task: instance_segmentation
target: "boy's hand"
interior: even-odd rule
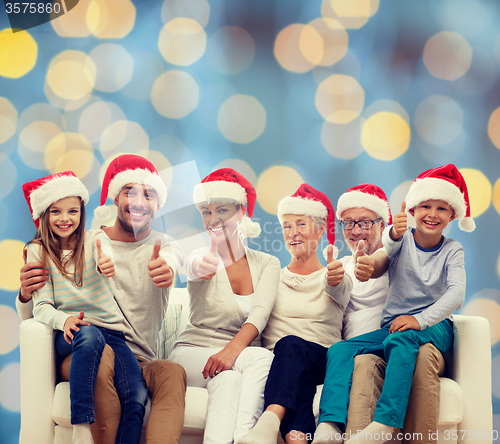
[[[65,323],[63,328],[64,334],[64,338],[70,345],[74,337],[72,331],[79,331],[80,329],[78,325],[90,326],[91,324],[85,321],[83,321],[84,313],[82,310],[78,316],[72,316],[67,319]]]
[[[341,261],[333,259],[333,246],[329,245],[327,248],[327,262],[326,281],[328,285],[333,287],[338,285],[342,280],[345,272]]]
[[[364,240],[360,240],[357,246],[357,250],[355,254],[355,266],[354,273],[356,278],[361,282],[365,282],[369,280],[373,274],[375,265],[375,260],[370,256],[365,254],[364,247]]]
[[[101,243],[99,239],[97,239],[96,244],[97,249],[98,253],[98,267],[102,274],[108,278],[114,276],[115,272],[114,268],[114,264],[110,257],[105,255],[104,254],[101,247]]]
[[[160,257],[159,253],[161,248],[161,240],[157,239],[155,242],[152,255],[148,265],[149,274],[153,281],[155,285],[159,288],[167,288],[171,286],[173,282],[173,276],[172,271],[164,259]]]
[[[407,315],[403,315],[396,318],[392,323],[389,330],[390,333],[393,333],[397,331],[404,331],[410,329],[416,330],[420,330],[420,325],[414,316]]]
[[[393,225],[389,234],[392,240],[397,240],[401,238],[404,234],[407,229],[407,215],[405,211],[406,206],[406,202],[403,201],[401,207],[401,212],[395,215],[394,218]]]
[[[197,277],[206,280],[211,280],[217,271],[219,260],[217,256],[217,249],[216,240],[215,236],[211,236],[211,246],[209,251],[201,260],[198,266],[196,274]]]

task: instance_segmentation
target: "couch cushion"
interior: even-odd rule
[[[69,382],[60,382],[56,387],[53,401],[52,414],[53,419],[56,424],[65,427],[72,427],[71,422],[71,414],[70,393]]]
[[[156,345],[157,349],[157,355],[158,359],[167,359],[171,351],[172,351],[179,332],[179,325],[183,308],[181,304],[168,304],[168,306],[161,324],[161,328]]]
[[[460,387],[457,382],[449,378],[441,377],[440,380],[440,404],[438,426],[449,426],[458,424],[462,421],[464,413],[464,401],[462,389]]]
[[[458,384],[452,379],[441,377],[440,380],[440,405],[438,422],[438,426],[450,426],[458,424],[462,421],[464,413],[464,403],[462,390]],[[319,414],[319,406],[323,385],[319,385],[313,402],[313,412],[317,422]]]
[[[207,403],[208,401],[208,393],[205,388],[193,387],[187,387],[185,414],[183,432],[185,434],[203,435],[205,424]],[[56,387],[52,412],[53,419],[56,424],[63,427],[72,427],[71,422],[71,416],[70,395],[69,382],[61,382]],[[145,423],[147,422],[149,416],[150,404],[149,400],[146,408]]]

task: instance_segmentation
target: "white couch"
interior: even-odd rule
[[[488,321],[483,318],[456,315],[454,319],[455,340],[453,349],[446,357],[447,377],[441,378],[441,404],[439,418],[439,443],[492,443],[491,360],[490,334]],[[71,443],[70,405],[69,398],[69,383],[63,382],[56,385],[55,359],[53,345],[53,330],[49,327],[31,319],[21,323],[20,332],[21,366],[21,423],[20,444],[61,444]],[[185,418],[181,444],[195,444],[202,443],[206,412],[207,398],[207,389],[188,387],[186,398]],[[170,304],[176,305],[178,315],[175,320],[176,334],[183,330],[188,321],[188,297],[185,289],[174,289],[170,298]],[[319,386],[314,405],[315,414],[318,410],[321,386]]]

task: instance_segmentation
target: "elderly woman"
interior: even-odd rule
[[[187,260],[189,278],[187,287],[190,297],[190,323],[178,338],[170,359],[182,365],[186,371],[188,386],[207,387],[209,397],[204,438],[204,444],[229,444],[247,434],[262,412],[264,403],[263,395],[265,383],[273,357],[269,350],[260,347],[260,335],[267,323],[271,311],[275,303],[279,281],[280,265],[278,259],[268,254],[246,248],[242,240],[244,235],[254,237],[260,233],[260,226],[245,215],[252,216],[256,195],[253,186],[238,172],[228,168],[215,171],[205,178],[194,190],[195,203],[201,213],[203,224],[211,239],[211,246],[194,252]]]
[[[327,352],[330,345],[341,340],[342,320],[352,287],[352,280],[344,272],[341,262],[334,259],[335,225],[334,210],[327,196],[306,184],[302,184],[295,194],[281,201],[278,208],[278,217],[282,225],[285,244],[292,257],[289,265],[282,269],[277,301],[263,335],[263,345],[274,352],[275,356],[265,388],[265,402],[266,410],[250,433],[236,444],[275,444],[279,429],[286,443],[308,443],[316,428],[312,407],[316,386],[324,382]],[[328,238],[327,257],[327,268],[322,266],[317,255],[318,245],[325,230]]]

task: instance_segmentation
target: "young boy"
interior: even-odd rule
[[[453,345],[453,326],[450,315],[463,305],[465,294],[465,276],[463,248],[458,242],[444,237],[442,233],[450,221],[459,219],[459,227],[465,231],[473,231],[476,225],[470,217],[469,200],[465,181],[456,167],[450,164],[422,173],[412,185],[400,213],[395,217],[393,226],[383,234],[383,242],[389,258],[389,294],[382,314],[381,329],[333,345],[328,351],[325,383],[321,398],[319,423],[313,444],[342,443],[344,438],[350,438],[344,443],[384,443],[392,438],[395,428],[402,428],[404,420],[416,358],[420,345],[431,342],[443,355]],[[341,431],[345,428],[351,380],[355,355],[373,353],[385,358],[387,366],[383,390],[376,407],[373,423],[352,437],[341,437]],[[416,220],[416,229],[407,229],[405,207]]]

